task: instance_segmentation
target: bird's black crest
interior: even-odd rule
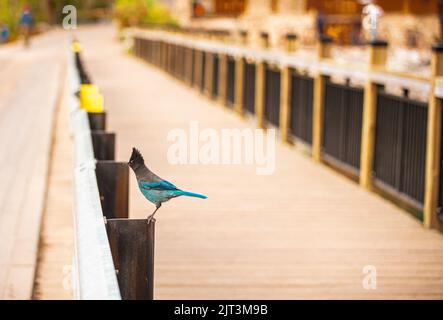
[[[130,160],[131,163],[144,163],[144,159],[142,155],[138,149],[134,148],[133,149],[132,154]]]

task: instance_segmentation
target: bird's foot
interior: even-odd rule
[[[150,224],[152,223],[150,222],[155,222],[156,220],[154,217],[154,215],[150,215],[147,219],[147,223]]]

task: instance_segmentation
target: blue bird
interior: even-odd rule
[[[158,209],[161,207],[162,203],[174,198],[181,196],[186,196],[206,199],[206,196],[199,194],[181,190],[171,183],[159,177],[147,168],[144,162],[143,156],[141,154],[136,148],[133,148],[131,157],[128,164],[135,173],[139,188],[144,197],[156,206],[155,210],[148,218],[148,223],[150,223]]]

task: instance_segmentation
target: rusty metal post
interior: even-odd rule
[[[118,218],[128,218],[129,206],[129,168],[126,162],[104,161],[98,161],[96,167],[96,174],[103,214],[107,219]]]
[[[92,131],[91,136],[93,144],[94,153],[96,160],[115,160],[115,133],[109,133],[102,131]]]
[[[106,221],[106,226],[113,259],[117,272],[117,277],[121,294],[123,300],[154,300],[154,255],[155,233],[155,221],[154,219],[148,224],[146,219],[111,219]]]
[[[106,112],[101,112],[97,113],[88,113],[90,128],[93,131],[99,130],[103,131],[106,130]]]

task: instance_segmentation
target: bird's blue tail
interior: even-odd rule
[[[182,196],[197,197],[195,198],[207,199],[207,197],[203,195],[195,193],[185,191],[181,190],[180,190],[178,194]]]

